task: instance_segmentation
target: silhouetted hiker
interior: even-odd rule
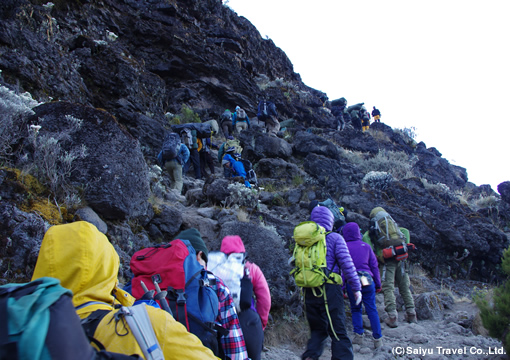
[[[343,130],[345,127],[346,122],[345,115],[345,110],[347,105],[347,101],[343,96],[342,98],[335,100],[331,102],[331,112],[335,117],[336,118],[338,123],[337,126],[337,130]]]
[[[362,131],[364,132],[368,130],[370,126],[370,115],[368,111],[367,111],[365,107],[362,107],[360,111],[360,115],[362,122]]]
[[[380,122],[380,119],[381,115],[379,110],[374,106],[373,105],[373,109],[371,114],[373,118],[374,122]]]

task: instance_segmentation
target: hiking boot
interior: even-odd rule
[[[352,339],[352,344],[362,345],[364,336],[364,332],[363,334],[354,333],[354,335]]]
[[[384,320],[385,324],[391,328],[396,328],[398,325],[398,314],[395,310],[395,312],[392,312],[388,313],[388,317]]]
[[[383,343],[383,340],[381,336],[380,338],[376,339],[374,337],[373,341],[374,345],[374,349],[377,349],[381,347]]]
[[[417,323],[417,317],[415,312],[414,311],[412,312],[408,312],[406,315],[406,319],[408,323]]]

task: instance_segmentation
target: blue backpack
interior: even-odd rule
[[[167,301],[175,319],[183,324],[189,331],[197,336],[205,346],[209,347],[215,355],[221,354],[218,342],[218,335],[226,335],[228,331],[215,323],[219,310],[219,302],[216,293],[216,278],[202,267],[196,258],[196,252],[189,241],[177,239],[167,243],[143,249],[135,253],[132,257],[130,264],[134,276],[131,282],[132,286],[132,295],[137,299],[141,299],[147,291],[143,288],[144,284],[147,290],[156,290],[156,283],[161,290],[167,292],[166,298],[160,301]]]
[[[338,229],[344,225],[346,224],[344,213],[343,215],[344,210],[343,207],[339,207],[330,197],[326,200],[318,203],[320,206],[324,206],[328,208],[333,214],[334,218],[334,229]]]
[[[92,347],[80,323],[80,319],[76,313],[72,301],[72,292],[62,287],[58,279],[48,277],[44,277],[28,283],[20,284],[7,284],[0,287],[0,359],[53,360],[62,360],[73,359],[82,360],[105,359],[141,359],[137,355],[131,356],[103,351],[98,351]],[[93,339],[89,339],[95,341],[96,345],[103,349],[102,345]]]

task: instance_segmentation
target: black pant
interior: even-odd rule
[[[324,295],[319,297],[315,297],[311,289],[305,289],[305,296],[306,314],[311,332],[311,336],[308,342],[306,351],[302,354],[302,359],[310,358],[318,360],[323,352],[325,342],[329,334],[332,341],[331,347],[332,359],[345,360],[353,359],[352,344],[347,334],[345,326],[345,320],[344,301],[340,285],[326,284],[325,288],[327,299],[329,314],[332,320],[330,324],[326,310]],[[333,324],[334,331],[331,329]]]
[[[188,172],[189,169],[192,162],[193,166],[196,180],[197,179],[201,179],[200,162],[200,158],[197,149],[190,149],[190,156],[187,163],[184,165],[183,170],[183,175]]]
[[[202,152],[199,152],[200,159],[200,163],[201,175],[205,177],[206,176],[207,176],[206,166],[207,164],[212,176],[214,173],[214,164],[213,159],[210,153],[211,152],[204,151],[200,151]]]
[[[252,360],[260,360],[263,347],[264,335],[262,327],[262,323],[260,317],[257,312],[251,309],[241,311],[238,316],[243,334],[249,358]]]

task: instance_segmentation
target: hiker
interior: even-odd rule
[[[222,163],[225,178],[242,178],[242,182],[244,183],[246,187],[251,188],[250,182],[246,179],[247,175],[245,168],[242,162],[236,159],[232,156],[230,154],[226,154],[223,158]],[[235,156],[239,154],[234,154]]]
[[[362,110],[364,103],[358,103],[347,107],[347,112],[349,113],[351,121],[352,126],[357,130],[362,131],[363,128],[362,123]]]
[[[221,245],[221,251],[209,253],[210,258],[209,268],[214,274],[222,279],[229,288],[232,294],[241,325],[249,357],[253,360],[260,360],[263,347],[264,335],[263,331],[267,325],[269,313],[271,305],[271,297],[268,284],[260,268],[255,264],[246,260],[246,251],[241,237],[237,235],[230,235],[223,238]]]
[[[367,111],[365,107],[362,107],[360,111],[360,116],[362,123],[362,131],[364,132],[368,130],[370,126],[370,115],[368,111]]]
[[[179,135],[175,133],[170,133],[174,135],[172,137],[169,133],[165,139],[163,147],[164,149],[167,138],[169,142],[174,144],[168,146],[175,146],[179,149],[175,157],[169,156],[164,155],[165,150],[163,149],[159,153],[157,158],[160,165],[166,169],[169,175],[171,183],[171,189],[176,189],[180,192],[182,192],[183,184],[183,165],[189,160],[190,154],[188,147],[180,141]],[[177,151],[173,150],[174,154]]]
[[[363,240],[368,239],[373,247],[379,263],[382,287],[382,291],[384,296],[385,310],[388,316],[384,321],[389,327],[394,328],[398,326],[398,314],[394,289],[395,291],[395,283],[403,300],[406,313],[406,320],[410,323],[416,323],[417,321],[414,300],[411,293],[408,272],[405,259],[407,258],[407,248],[402,260],[397,256],[391,256],[395,246],[402,247],[402,242],[409,242],[402,230],[404,230],[408,233],[407,229],[399,228],[398,225],[382,207],[376,207],[370,212],[371,225],[370,230],[364,234]],[[394,241],[394,245],[389,248],[389,241]],[[390,255],[386,256],[387,250],[390,250]]]
[[[211,175],[214,175],[215,170],[214,166],[214,162],[211,153],[211,148],[215,148],[218,149],[218,146],[213,143],[212,142],[211,138],[205,138],[203,139],[197,139],[198,147],[198,151],[200,159],[200,163],[201,175],[205,177],[209,176],[206,170],[206,166],[209,168]]]
[[[337,130],[342,131],[345,127],[346,121],[345,116],[346,112],[345,111],[347,105],[347,101],[343,96],[342,98],[335,100],[331,102],[331,112],[335,117],[336,118],[338,123],[337,128]]]
[[[362,305],[363,303],[371,325],[374,348],[378,348],[382,346],[382,337],[380,321],[376,306],[376,293],[381,292],[381,285],[380,276],[377,259],[370,245],[363,242],[361,233],[358,224],[354,222],[349,222],[342,227],[342,234],[347,244],[348,249],[358,274],[362,288],[362,303],[356,305],[356,300],[351,287],[347,282],[346,288],[350,303],[354,334],[353,343],[361,345],[363,340],[364,334],[362,314]]]
[[[243,109],[238,106],[237,105],[235,111],[232,117],[232,124],[238,134],[242,131],[250,128],[250,123],[249,118],[246,113],[244,109]]]
[[[225,154],[229,154],[234,157],[234,154],[241,154],[243,150],[243,149],[240,145],[240,141],[232,136],[229,136],[225,142],[219,147],[218,154],[218,160],[219,164],[222,164],[222,161]]]
[[[318,359],[322,354],[325,341],[329,335],[331,339],[331,347],[332,359],[353,359],[352,344],[347,334],[345,326],[345,318],[344,303],[341,285],[325,282],[323,290],[325,294],[317,294],[317,289],[303,288],[305,301],[306,316],[310,327],[311,336],[308,342],[306,351],[302,355],[302,360]],[[326,206],[317,206],[312,209],[311,220],[323,227],[327,231],[326,240],[327,249],[326,254],[327,267],[333,274],[342,272],[353,292],[356,299],[356,305],[362,301],[361,285],[345,241],[341,235],[333,231],[334,217],[331,211]]]
[[[232,114],[230,110],[226,109],[223,113],[220,118],[220,125],[222,129],[224,135],[226,139],[233,134],[233,127]]]
[[[276,105],[272,102],[267,100],[261,100],[258,106],[257,117],[259,121],[265,122],[266,132],[271,136],[276,137],[278,132],[280,129],[280,124],[277,117]]]
[[[221,279],[215,276],[216,282],[216,291],[219,303],[219,313],[216,321],[219,325],[228,330],[228,335],[222,336],[220,342],[225,356],[233,360],[247,360],[248,356],[245,343],[245,338],[241,329],[239,318],[236,311],[233,299],[228,288]],[[208,255],[209,253],[207,247],[198,230],[194,228],[181,231],[176,237],[176,239],[184,239],[189,241],[195,250],[197,260],[207,271]]]
[[[381,115],[380,110],[373,106],[373,110],[372,110],[371,114],[373,118],[374,122],[380,122],[380,119]]]
[[[192,162],[196,179],[201,179],[200,157],[198,151],[197,131],[193,129],[185,129],[188,131],[183,131],[184,134],[181,134],[181,137],[183,137],[183,143],[185,143],[189,150],[190,156],[188,160],[184,165],[183,170],[183,174],[187,174]]]
[[[136,300],[118,286],[119,257],[109,239],[93,225],[83,220],[73,223],[51,226],[45,234],[40,249],[32,280],[48,277],[59,279],[62,286],[73,292],[73,304],[78,315],[82,320],[95,317],[99,314],[104,314],[103,318],[98,317],[96,330],[91,334],[109,351],[130,355],[135,353],[145,359],[143,352],[129,327],[122,318],[116,316],[119,311],[116,306],[131,306]],[[147,305],[146,309],[149,319],[165,359],[216,359],[211,351],[204,346],[196,336],[187,332],[185,327],[178,323],[165,311]]]

